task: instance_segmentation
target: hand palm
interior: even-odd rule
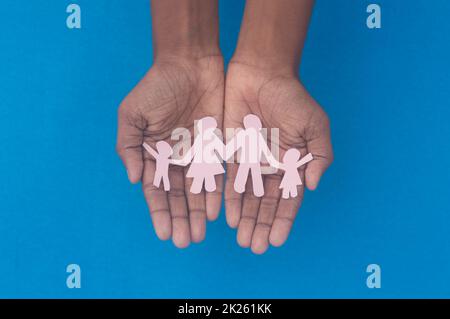
[[[332,155],[327,116],[320,107],[309,95],[302,85],[295,77],[278,75],[250,66],[237,63],[229,66],[227,74],[224,127],[242,127],[242,120],[245,115],[252,113],[258,116],[265,128],[279,128],[279,142],[280,150],[279,154],[281,159],[288,148],[297,148],[303,156],[308,152],[312,153],[315,160],[309,164],[306,173],[306,185],[311,189],[315,189],[321,175],[332,160]],[[226,186],[225,190],[227,221],[231,227],[238,227],[238,243],[244,247],[251,247],[255,253],[262,253],[268,248],[269,242],[276,247],[283,244],[287,237],[303,196],[304,186],[298,186],[298,198],[282,199],[279,187],[283,173],[280,169],[277,174],[264,176],[265,195],[261,198],[255,197],[253,193],[250,178],[247,182],[246,192],[242,195],[234,192],[233,185],[237,169],[237,164],[228,164]],[[305,182],[305,170],[303,166],[300,170],[301,179]]]
[[[174,166],[168,171],[171,189],[167,194],[161,185],[155,188],[153,181],[155,170],[155,163],[153,158],[140,147],[144,141],[153,147],[157,141],[164,140],[170,144],[174,144],[170,137],[175,128],[189,128],[192,134],[194,121],[208,115],[216,118],[221,126],[223,114],[223,64],[221,59],[210,57],[184,63],[179,60],[155,64],[143,79],[124,100],[119,110],[119,128],[117,148],[127,168],[130,181],[137,182],[142,179],[143,189],[151,214],[156,233],[160,239],[172,238],[177,247],[186,247],[192,239],[195,243],[204,239],[206,224],[206,214],[211,220],[216,218],[219,212],[221,199],[222,183],[218,177],[216,192],[195,194],[189,192],[191,180],[185,178],[185,168]]]

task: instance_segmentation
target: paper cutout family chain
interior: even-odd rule
[[[261,168],[261,162],[263,154],[272,168],[284,170],[284,174],[279,187],[282,191],[282,198],[297,197],[297,186],[303,184],[297,169],[314,159],[310,152],[300,160],[301,152],[293,148],[286,151],[282,163],[278,162],[270,151],[261,131],[262,127],[260,119],[255,114],[248,114],[243,119],[244,129],[238,131],[226,145],[216,133],[217,123],[213,117],[205,117],[197,121],[196,128],[198,132],[190,149],[179,159],[170,158],[174,151],[166,141],[157,141],[155,150],[146,143],[143,143],[143,147],[156,161],[156,168],[153,183],[158,188],[162,181],[165,191],[170,191],[170,184],[168,175],[169,165],[175,165],[186,166],[191,163],[185,177],[194,178],[189,192],[197,194],[201,192],[204,184],[206,192],[212,192],[216,190],[215,176],[225,172],[222,162],[228,160],[237,152],[239,166],[234,184],[235,192],[244,193],[249,173],[251,171],[254,196],[260,197],[264,195],[264,191]]]

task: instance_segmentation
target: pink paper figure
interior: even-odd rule
[[[173,152],[172,148],[167,142],[163,141],[158,141],[156,144],[156,150],[150,147],[147,143],[143,142],[143,147],[155,158],[156,162],[156,168],[153,183],[154,186],[159,187],[162,180],[165,192],[170,190],[170,183],[168,175],[169,164],[171,164],[173,160],[169,159]]]
[[[261,169],[261,161],[263,154],[272,167],[277,168],[281,165],[273,156],[269,149],[261,132],[262,124],[259,118],[253,114],[249,114],[244,117],[243,122],[245,129],[240,131],[227,143],[224,158],[226,160],[233,155],[236,151],[241,150],[240,155],[238,155],[238,160],[239,166],[234,184],[234,188],[236,192],[240,193],[244,192],[249,173],[251,172],[253,189],[254,195],[261,198],[264,194],[264,190]]]
[[[198,133],[192,146],[180,160],[172,160],[173,164],[186,166],[189,162],[192,162],[185,177],[194,178],[190,190],[192,193],[196,194],[200,193],[204,183],[206,192],[212,192],[216,190],[215,176],[224,173],[225,171],[222,164],[223,161],[217,156],[217,152],[223,159],[223,154],[225,146],[220,138],[216,135],[215,130],[217,127],[217,121],[212,117],[204,117],[198,121],[196,125]]]
[[[288,149],[283,158],[283,162],[279,168],[285,171],[284,175],[280,184],[279,188],[282,189],[282,198],[287,199],[290,197],[295,197],[298,195],[297,188],[298,185],[303,185],[298,171],[298,168],[314,159],[311,153],[309,153],[299,161],[301,154],[297,149]]]

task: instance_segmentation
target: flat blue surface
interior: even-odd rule
[[[235,231],[227,227],[223,211],[219,220],[208,225],[206,241],[183,250],[176,249],[171,242],[161,242],[155,236],[140,187],[128,184],[125,170],[115,153],[116,111],[119,103],[151,66],[152,54],[149,5],[147,0],[132,1],[120,0],[75,1],[82,8],[82,30],[69,30],[65,25],[67,1],[2,0],[1,5],[0,41],[0,297],[374,297],[450,297],[450,202],[449,197],[450,165],[450,58],[450,0],[377,1],[382,7],[382,30],[370,30],[365,26],[367,1],[318,1],[304,53],[301,75],[306,86],[330,115],[336,159],[316,192],[308,192],[287,244],[279,249],[271,248],[264,256],[256,256],[236,244]],[[220,2],[221,45],[226,58],[230,59],[237,38],[244,1],[233,0]],[[66,288],[66,264],[78,263],[82,270],[82,289]],[[366,288],[366,265],[377,263],[382,267],[382,289]]]

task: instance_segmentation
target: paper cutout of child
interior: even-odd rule
[[[158,141],[155,146],[156,146],[156,151],[146,143],[143,143],[143,147],[155,158],[156,162],[156,168],[153,183],[154,187],[159,187],[162,180],[165,192],[170,190],[170,184],[168,174],[169,164],[173,163],[170,157],[172,155],[173,151],[171,147],[167,142],[163,141]]]
[[[290,197],[295,197],[298,195],[297,188],[298,185],[303,185],[298,171],[298,168],[313,160],[313,157],[311,153],[309,153],[299,161],[301,154],[297,149],[288,149],[283,158],[283,162],[279,168],[285,171],[281,182],[279,188],[282,189],[282,198],[287,199]]]

